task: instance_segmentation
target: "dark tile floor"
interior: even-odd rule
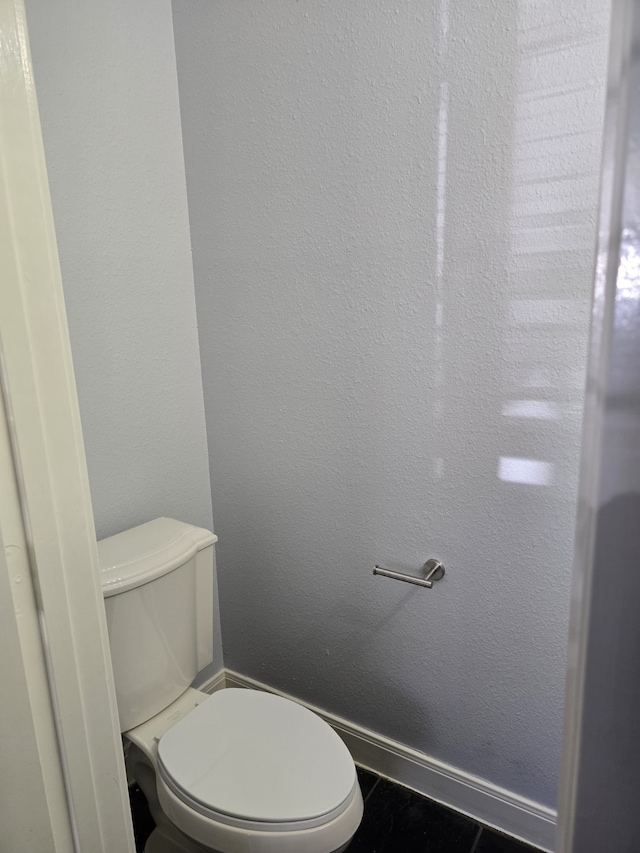
[[[361,825],[349,848],[349,853],[536,853],[535,849],[480,825],[475,821],[414,792],[359,768],[358,773],[365,804],[365,814]]]
[[[414,792],[359,768],[358,774],[365,803],[365,814],[361,825],[349,848],[348,853],[536,853],[535,849],[489,829],[466,817]],[[131,790],[131,803],[137,851],[143,851],[145,843],[154,826],[144,795],[135,785]]]
[[[155,824],[149,810],[146,798],[138,786],[134,783],[129,789],[129,793],[136,849],[139,853],[144,850],[144,847],[149,836],[155,827]]]

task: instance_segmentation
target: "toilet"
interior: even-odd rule
[[[210,695],[190,687],[197,673],[213,660],[213,547],[218,538],[210,532],[172,519],[160,518],[98,542],[100,572],[106,611],[120,723],[127,749],[127,771],[145,793],[156,827],[145,846],[145,853],[337,853],[346,849],[361,822],[363,802],[353,759],[341,739],[320,717],[295,702],[263,691],[226,688]]]

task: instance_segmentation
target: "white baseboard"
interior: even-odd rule
[[[554,850],[556,819],[555,811],[497,786],[481,778],[432,758],[425,754],[375,733],[250,678],[229,670],[223,670],[198,688],[210,694],[228,686],[263,690],[303,704],[322,718],[338,732],[348,747],[356,763],[384,777],[399,783],[502,832],[524,841],[550,853]]]
[[[227,686],[227,671],[222,667],[216,674],[205,679],[200,684],[197,678],[192,686],[196,689],[211,694]]]

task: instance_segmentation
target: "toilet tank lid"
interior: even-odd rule
[[[210,531],[169,518],[159,518],[99,541],[98,546],[100,576],[104,598],[115,595],[145,584],[171,571],[189,560],[199,551],[215,543],[218,537]]]

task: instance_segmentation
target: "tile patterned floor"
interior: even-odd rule
[[[348,853],[539,853],[534,848],[482,826],[475,821],[414,792],[359,768],[358,773],[365,804],[365,814],[361,825],[349,848]]]
[[[466,817],[414,792],[359,768],[358,774],[365,803],[365,814],[361,825],[349,848],[348,853],[539,853],[535,849],[491,830]],[[145,843],[154,826],[143,794],[135,786],[131,790],[131,803],[137,851],[143,851]]]

